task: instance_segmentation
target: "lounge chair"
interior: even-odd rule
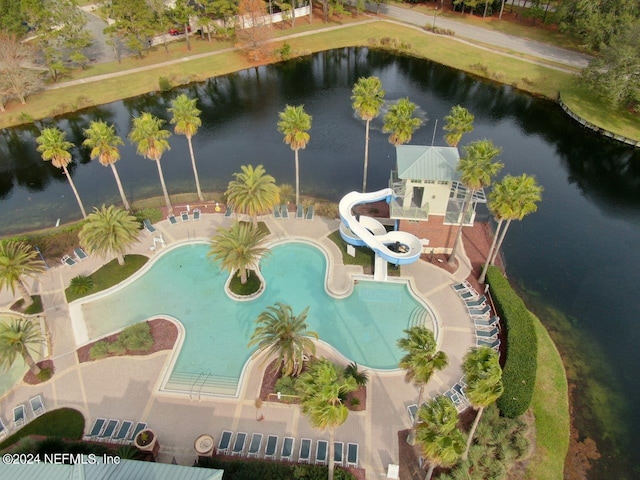
[[[283,441],[281,452],[281,460],[291,461],[294,449],[295,441],[294,437],[285,437]]]
[[[88,258],[88,254],[80,247],[74,249],[74,255],[78,261],[81,261],[87,258]]]
[[[298,204],[296,208],[296,219],[303,219],[304,217],[304,209],[303,205],[299,204]]]
[[[94,423],[90,431],[85,437],[87,439],[91,439],[99,436],[102,431],[103,430],[106,423],[106,419],[104,418],[97,418],[94,422]]]
[[[71,267],[77,264],[77,261],[72,258],[68,255],[64,255],[61,259],[61,262],[65,265]]]
[[[450,389],[443,393],[444,396],[450,399],[453,403],[457,405],[460,403],[460,399],[458,395],[453,391]]]
[[[257,457],[259,454],[261,449],[263,434],[259,433],[253,433],[251,439],[251,440],[247,454],[247,457],[251,458],[252,457]]]
[[[25,406],[21,404],[13,408],[13,422],[14,427],[19,427],[25,424],[26,420],[26,411]]]
[[[5,437],[8,433],[8,430],[4,424],[1,418],[0,419],[0,438],[1,438]]]
[[[267,438],[267,445],[264,450],[264,458],[273,458],[278,450],[278,441],[281,438],[276,435],[269,435]]]
[[[126,439],[127,442],[132,442],[139,433],[147,428],[147,423],[142,422],[138,422],[133,430],[130,434]]]
[[[328,442],[325,440],[318,440],[316,447],[316,457],[315,464],[326,465],[327,461],[328,446]]]
[[[177,220],[175,216],[175,215],[172,214],[167,217],[171,225],[175,225],[177,224]]]
[[[334,442],[334,463],[337,465],[342,466],[344,462],[344,443],[342,442]]]
[[[242,455],[246,444],[247,433],[243,432],[238,432],[234,441],[232,449],[232,455]]]
[[[411,423],[413,426],[416,422],[418,408],[417,404],[412,404],[407,406],[407,410]]]
[[[97,440],[102,441],[108,441],[112,437],[116,430],[119,424],[119,421],[115,419],[110,419],[107,423],[103,431],[97,438]]]
[[[458,396],[462,399],[466,399],[466,395],[465,395],[463,386],[459,383],[456,383],[452,388],[453,391],[458,394]]]
[[[307,212],[305,218],[307,220],[313,220],[314,216],[314,205],[312,204],[307,208]]]
[[[468,308],[478,308],[483,307],[486,303],[487,299],[483,294],[481,297],[476,300],[465,300],[465,304],[466,304]]]
[[[34,417],[37,417],[45,413],[45,408],[42,399],[41,395],[36,395],[38,396],[33,397],[29,400],[30,404]]]
[[[281,214],[283,219],[288,219],[288,206],[286,205],[282,205],[281,208]]]
[[[233,212],[233,208],[232,207],[228,205],[226,209],[225,215],[223,216],[228,217],[230,217],[231,216]]]
[[[499,317],[495,316],[489,319],[477,317],[473,319],[475,324],[476,328],[491,328],[497,325],[499,321]]]
[[[482,309],[476,308],[470,308],[468,309],[469,313],[472,317],[485,317],[489,315],[491,311],[491,308],[487,305],[485,305]]]
[[[469,282],[465,281],[462,282],[457,284],[452,285],[452,288],[457,292],[463,292],[469,290],[473,288]]]
[[[304,437],[301,441],[299,452],[299,456],[298,461],[301,463],[310,463],[311,452],[312,444],[312,440]]]
[[[227,454],[229,450],[230,445],[233,434],[231,431],[226,431],[226,430],[222,432],[217,449],[217,454]]]
[[[495,327],[490,330],[481,330],[477,329],[476,332],[476,336],[479,338],[483,338],[488,339],[493,338],[497,336],[499,332],[498,328]]]
[[[189,212],[187,211],[182,211],[180,214],[181,219],[184,223],[185,222],[189,220]]]
[[[275,218],[281,218],[281,209],[280,205],[276,205],[273,210],[274,219]]]
[[[472,288],[470,289],[462,292],[458,292],[459,296],[464,300],[470,300],[477,299],[479,296],[478,292],[474,291],[476,290]]]
[[[354,443],[348,443],[347,448],[347,467],[357,467],[358,461],[358,455],[359,445]]]
[[[120,443],[124,442],[127,437],[134,423],[130,421],[123,421],[118,430],[116,431],[112,437],[113,441]]]
[[[156,228],[154,227],[149,219],[145,219],[143,222],[144,228],[150,233],[154,233],[156,230]]]
[[[196,208],[196,209],[193,210],[193,219],[196,220],[200,220],[201,212],[201,210]]]
[[[496,338],[492,339],[493,340],[489,339],[477,338],[476,341],[476,345],[477,347],[481,347],[486,346],[493,349],[497,351],[499,348],[500,344],[500,340]]]

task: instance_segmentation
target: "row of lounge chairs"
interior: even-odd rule
[[[185,210],[180,213],[179,216],[182,222],[189,221],[191,216],[190,212]],[[200,220],[201,216],[201,210],[196,208],[193,212],[192,216],[194,221]],[[178,221],[175,215],[172,214],[167,217],[171,225],[177,225]],[[154,233],[152,232],[156,230],[152,226],[153,230],[150,230],[150,233]]]
[[[264,453],[262,449],[264,435],[260,433],[253,433],[246,451],[247,458],[259,458],[262,454],[264,459],[278,459],[284,461],[293,461],[295,453],[295,438],[287,436],[279,447],[279,435],[268,435],[265,444]],[[244,432],[239,432],[234,436],[233,432],[224,430],[218,443],[217,453],[235,456],[244,456],[248,435]],[[302,438],[298,451],[298,463],[311,463],[313,440],[306,438]],[[315,464],[326,465],[328,454],[328,441],[319,439],[316,443],[315,456]],[[346,466],[357,467],[359,445],[355,443],[348,443],[346,450]],[[334,460],[337,465],[345,465],[345,446],[343,442],[334,442]]]
[[[143,422],[137,422],[134,428],[134,422],[130,421],[125,421],[121,422],[115,419],[96,418],[90,431],[84,438],[85,440],[106,442],[126,444],[130,444],[138,433],[147,428],[147,424]]]
[[[67,266],[71,267],[77,264],[78,262],[88,258],[88,254],[80,247],[74,249],[73,256],[69,255],[64,255],[61,259],[61,263]]]
[[[481,295],[474,289],[472,285],[465,281],[461,283],[453,285],[453,288],[458,294],[465,304],[469,314],[474,323],[476,331],[476,346],[486,346],[492,348],[497,351],[500,346],[500,341],[498,337],[500,332],[499,316],[491,316],[491,308],[488,304],[487,299],[485,295]]]
[[[12,424],[14,429],[24,426],[27,422],[27,410],[24,404],[21,404],[13,408],[13,417]],[[45,413],[46,411],[41,395],[38,395],[29,399],[29,403],[34,419]],[[8,434],[9,430],[4,424],[0,417],[0,439]]]
[[[303,205],[299,204],[296,206],[295,219],[301,219],[312,220],[314,217],[314,208],[313,204],[308,206],[305,214],[305,209]],[[288,206],[285,204],[281,205],[274,206],[273,214],[275,218],[279,218],[288,219],[289,215]]]

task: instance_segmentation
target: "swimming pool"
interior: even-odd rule
[[[137,322],[160,315],[175,317],[184,325],[185,338],[164,390],[188,391],[197,388],[198,392],[235,395],[244,365],[255,350],[246,346],[255,327],[254,319],[268,306],[280,302],[291,305],[295,314],[310,305],[307,323],[310,329],[317,332],[321,340],[331,345],[349,360],[373,369],[396,369],[401,355],[396,343],[410,323],[431,320],[430,311],[413,296],[405,283],[360,281],[348,298],[336,299],[325,292],[326,259],[323,252],[309,243],[289,242],[274,246],[261,263],[261,271],[266,283],[265,291],[256,299],[239,302],[228,297],[223,288],[229,275],[206,257],[210,245],[203,243],[188,244],[173,249],[158,258],[144,274],[126,286],[106,296],[85,303],[82,308],[89,338],[96,338]]]

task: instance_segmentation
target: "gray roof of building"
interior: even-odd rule
[[[397,169],[398,178],[412,180],[455,181],[459,181],[460,177],[459,173],[456,169],[459,159],[459,153],[457,148],[453,147],[423,146],[407,145],[396,146]]]

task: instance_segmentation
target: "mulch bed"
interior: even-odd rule
[[[30,385],[36,385],[42,383],[40,379],[29,370],[24,376],[23,379],[24,382]],[[52,369],[52,376],[55,370],[53,360],[44,360],[36,364],[43,370],[46,369]]]
[[[177,327],[171,322],[165,319],[153,319],[148,322],[151,328],[151,333],[154,339],[154,343],[150,351],[144,352],[129,351],[124,355],[149,355],[159,351],[172,349],[177,339],[178,333]],[[89,354],[92,346],[98,342],[94,342],[77,349],[76,352],[80,363],[88,362],[92,361]],[[116,333],[100,340],[113,341],[117,338],[118,334]],[[119,355],[109,354],[107,358]]]

